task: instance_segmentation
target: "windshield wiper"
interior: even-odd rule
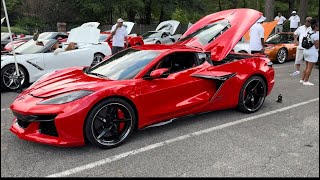
[[[100,77],[107,78],[108,80],[108,77],[102,74],[92,72],[88,72],[87,74],[94,75]]]

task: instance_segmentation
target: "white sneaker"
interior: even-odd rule
[[[296,76],[300,75],[300,71],[296,71],[290,74],[290,75],[294,77],[295,76]]]
[[[305,82],[302,80],[299,81],[301,84]]]
[[[308,81],[307,82],[303,82],[303,85],[306,85],[313,86],[314,84]]]

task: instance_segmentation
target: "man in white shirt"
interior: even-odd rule
[[[278,20],[277,27],[276,25],[275,31],[276,35],[278,32],[283,32],[283,25],[287,19],[283,16],[282,16],[280,12],[279,11],[278,16],[275,17],[274,20]]]
[[[302,46],[302,40],[307,34],[309,32],[312,30],[310,20],[311,22],[312,17],[307,17],[305,21],[305,25],[299,27],[294,33],[294,43],[297,47],[298,46],[296,50],[295,65],[296,71],[290,74],[292,76],[296,76],[300,75],[300,64],[302,63],[303,59],[303,53],[304,49]],[[297,37],[298,38],[299,36],[299,41],[298,41]]]
[[[296,11],[293,11],[291,17],[289,18],[290,24],[290,32],[294,32],[300,25],[300,18],[296,13]]]
[[[128,35],[126,29],[123,25],[124,20],[121,18],[120,17],[117,21],[117,24],[114,25],[111,30],[112,36],[112,54],[114,54],[124,49],[125,45],[125,41],[127,44],[127,37]]]
[[[250,39],[249,46],[251,53],[252,54],[259,53],[263,53],[264,51],[264,29],[261,24],[262,22],[266,20],[267,19],[263,16],[261,16],[259,20],[250,28]]]

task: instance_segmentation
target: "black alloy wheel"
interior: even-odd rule
[[[1,89],[8,90],[15,90],[19,89],[19,79],[21,82],[21,87],[23,87],[27,85],[28,77],[27,72],[20,66],[18,66],[19,72],[19,77],[17,74],[15,64],[10,64],[1,69]],[[20,80],[19,78],[20,75]]]
[[[267,90],[265,81],[260,77],[258,76],[253,76],[246,81],[242,88],[240,92],[239,98],[238,107],[241,112],[248,113],[252,113],[258,111],[264,102],[266,96]]]
[[[136,115],[134,110],[129,103],[121,99],[117,98],[111,98],[102,101],[91,110],[86,120],[85,127],[85,133],[87,138],[89,142],[98,147],[107,149],[116,147],[123,143],[132,133],[135,128],[137,119]]]

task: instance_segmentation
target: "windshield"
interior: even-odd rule
[[[274,34],[273,36],[269,37],[266,41],[266,43],[271,44],[287,43],[292,43],[293,41],[293,35],[291,34]]]
[[[170,30],[172,27],[173,26],[169,23],[170,24],[166,24],[162,26],[159,30],[160,31],[161,30],[170,31]]]
[[[142,35],[143,39],[152,38],[159,38],[161,36],[162,32],[154,31],[148,31],[150,32],[146,32],[146,33]]]
[[[103,42],[111,35],[109,34],[100,34],[99,38],[99,42]]]
[[[194,37],[198,38],[200,43],[203,45],[207,45],[208,44],[220,35],[224,31],[231,27],[230,26],[229,22],[227,20],[223,20],[205,26],[192,33],[181,39],[178,41],[184,41],[190,39]]]
[[[43,40],[37,39],[39,40],[35,41],[32,39],[27,42],[23,44],[15,49],[15,53],[20,54],[30,54],[43,52],[48,47],[52,46],[57,40],[52,39],[50,40]]]
[[[99,74],[104,76],[112,80],[117,80],[132,79],[147,65],[156,57],[161,53],[159,51],[147,50],[138,50],[130,48],[129,48],[114,55],[110,58],[91,68],[88,72],[88,74],[92,73],[93,74]]]

